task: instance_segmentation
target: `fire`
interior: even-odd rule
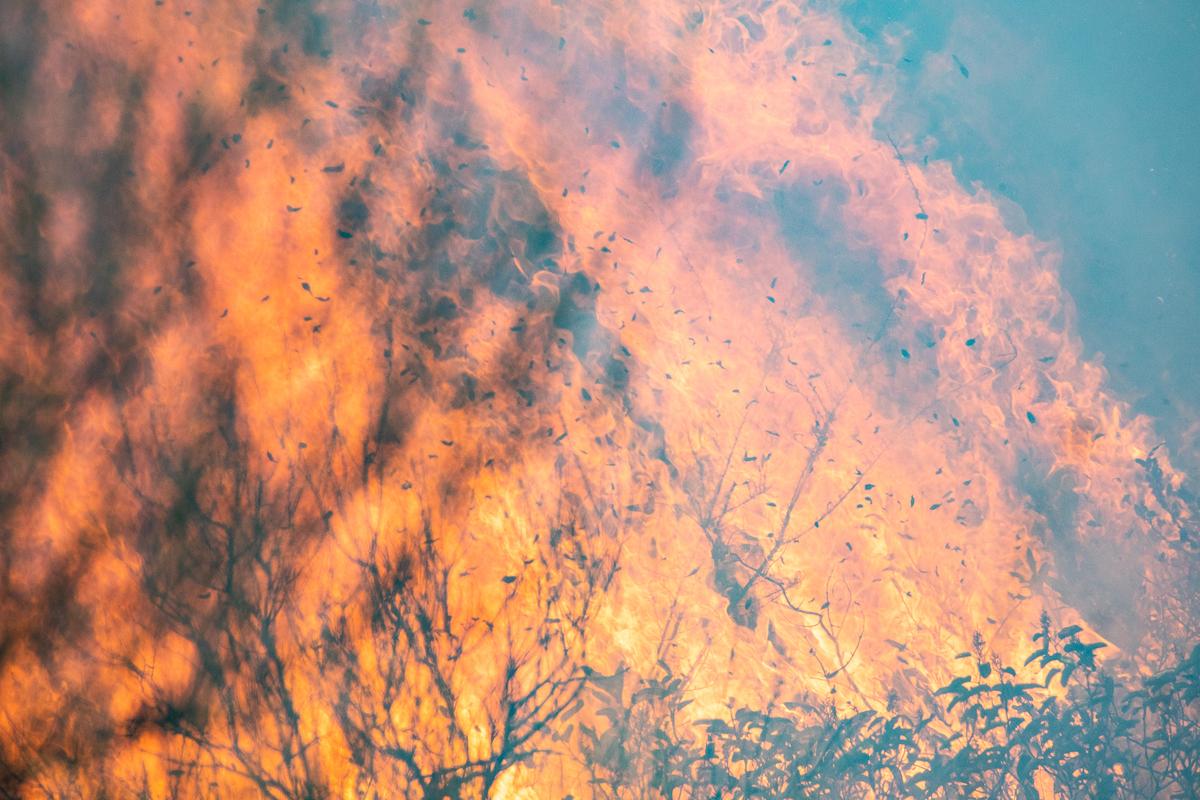
[[[909,133],[879,128],[892,74],[833,12],[796,3],[424,5],[338,1],[160,3],[12,3],[3,13],[10,79],[4,81],[0,295],[4,621],[0,660],[3,790],[15,795],[544,796],[589,790],[572,746],[596,686],[653,674],[660,662],[685,675],[694,719],[718,716],[730,705],[823,697],[850,711],[912,705],[944,683],[958,651],[1018,664],[1043,613],[1108,641],[1112,660],[1131,673],[1170,661],[1196,634],[1173,535],[1194,521],[1151,423],[1106,390],[1104,368],[1084,358],[1051,245],[1012,231],[1001,205],[982,187],[962,188],[947,165],[922,160]]]

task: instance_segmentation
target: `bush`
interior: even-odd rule
[[[1006,798],[1037,800],[1051,783],[1059,798],[1190,798],[1200,796],[1200,644],[1177,666],[1126,684],[1098,665],[1095,653],[1105,645],[1083,641],[1078,625],[1054,631],[1046,616],[1032,639],[1037,648],[1020,667],[993,664],[982,657],[982,642],[958,659],[970,659],[973,667],[927,697],[928,707],[916,713],[840,712],[834,704],[785,703],[778,709],[737,708],[725,719],[698,719],[691,734],[680,720],[685,682],[660,661],[658,676],[642,681],[626,700],[622,682],[597,696],[603,701],[600,716],[611,723],[602,730],[584,729],[581,749],[598,797],[836,798],[875,797],[912,798]]]

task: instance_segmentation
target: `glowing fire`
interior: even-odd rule
[[[1050,246],[1010,230],[1008,209],[982,189],[963,189],[945,164],[920,161],[915,143],[876,124],[892,77],[834,14],[794,4],[383,4],[370,2],[166,3],[12,3],[0,16],[6,44],[30,65],[4,88],[0,302],[3,561],[0,761],[13,794],[273,795],[404,796],[436,772],[445,795],[587,792],[583,768],[564,753],[588,683],[653,673],[660,659],[688,675],[689,714],[711,718],[729,704],[830,696],[849,709],[911,704],[947,677],[946,661],[981,637],[986,656],[1019,661],[1041,614],[1094,631],[1130,671],[1163,662],[1194,616],[1175,586],[1168,532],[1189,513],[1168,497],[1181,483],[1146,421],[1105,391],[1103,367],[1084,360]],[[521,756],[489,772],[505,748]]]

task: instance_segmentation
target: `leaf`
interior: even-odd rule
[[[581,710],[584,706],[584,702],[581,698],[575,704],[564,711],[560,717],[560,722],[564,722],[568,720]]]
[[[1070,676],[1077,666],[1074,664],[1067,664],[1063,670],[1061,678],[1061,684],[1064,688],[1067,684]]]
[[[965,694],[966,692],[964,685],[971,680],[970,676],[961,676],[952,680],[951,683],[935,692],[935,696],[946,694]]]
[[[713,718],[701,719],[694,724],[706,726],[709,733],[731,733],[732,729],[724,720]]]

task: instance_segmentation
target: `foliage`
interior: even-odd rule
[[[781,708],[737,708],[725,718],[697,720],[697,734],[688,735],[679,720],[685,682],[660,661],[661,674],[643,682],[626,700],[610,691],[602,716],[612,722],[605,730],[586,732],[583,750],[600,797],[834,798],[875,797],[914,798],[1040,798],[1038,785],[1053,785],[1056,798],[1186,798],[1200,794],[1200,645],[1179,665],[1127,685],[1097,664],[1096,653],[1104,644],[1083,641],[1078,625],[1054,631],[1046,616],[1032,639],[1037,648],[1021,666],[996,665],[982,657],[982,642],[958,659],[971,659],[974,667],[937,690],[917,714],[864,711],[847,714],[830,704],[783,703]]]

